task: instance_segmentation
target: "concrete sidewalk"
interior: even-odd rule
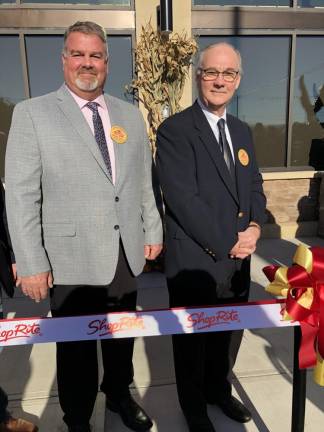
[[[218,432],[290,432],[293,346],[293,332],[291,328],[246,331],[235,369],[236,379],[234,385],[236,395],[253,411],[253,420],[247,424],[242,425],[229,420],[215,407],[210,407],[209,414]],[[32,346],[21,346],[4,348],[0,354],[0,384],[8,392],[10,401],[9,407],[14,416],[21,416],[38,424],[41,432],[66,431],[58,401],[55,374],[55,344],[39,344]],[[169,336],[143,338],[136,340],[134,360],[135,372],[135,382],[132,390],[137,400],[147,411],[154,420],[153,432],[186,432],[187,428],[177,400],[173,367],[171,341]],[[251,300],[271,298],[263,291],[267,281],[262,272],[262,267],[270,263],[290,265],[298,240],[261,240],[257,252],[253,258]],[[139,309],[150,309],[167,307],[167,294],[164,277],[160,272],[139,276]],[[305,432],[324,432],[324,388],[314,385],[310,371],[308,376]],[[121,422],[118,415],[106,411],[104,396],[99,392],[92,422],[94,432],[125,432],[130,431]],[[47,316],[49,309],[48,302],[36,304],[17,293],[15,299],[4,299],[4,309],[8,317]],[[324,240],[319,238],[303,238],[302,241],[308,245],[324,246]],[[84,365],[84,373],[87,374],[87,365]]]

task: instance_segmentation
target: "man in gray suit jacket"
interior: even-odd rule
[[[136,107],[102,93],[108,69],[108,53],[105,33],[101,27],[91,22],[77,22],[66,31],[62,56],[65,84],[56,92],[22,102],[15,107],[7,148],[6,165],[7,208],[10,231],[23,292],[37,302],[50,294],[52,315],[56,317],[136,309],[136,289],[135,276],[142,271],[145,259],[154,259],[161,251],[162,227],[152,188],[152,160],[145,127],[141,114]],[[71,432],[86,432],[92,430],[89,423],[98,390],[96,341],[74,342],[57,343],[57,375],[59,396],[65,422]],[[119,413],[124,423],[131,429],[137,431],[149,430],[153,423],[129,394],[129,385],[133,379],[132,355],[133,339],[101,340],[104,374],[100,389],[107,395],[107,408]]]

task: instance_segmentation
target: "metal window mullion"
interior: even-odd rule
[[[131,77],[132,75],[132,80],[135,79],[136,69],[136,56],[135,51],[137,44],[136,34],[136,30],[135,30],[131,32],[131,47],[132,65],[132,70]],[[139,106],[139,102],[134,96],[134,92],[133,95],[133,103],[137,106]]]
[[[20,32],[19,34],[20,52],[21,61],[23,74],[24,87],[25,95],[26,98],[30,98],[30,93],[29,78],[27,60],[26,48],[25,41],[25,37],[24,33]]]
[[[291,161],[292,139],[293,116],[294,98],[294,86],[295,70],[296,52],[296,48],[297,36],[295,31],[292,35],[291,42],[290,65],[290,77],[288,95],[288,112],[287,121],[288,125],[287,136],[286,162],[287,168],[291,167]]]
[[[283,36],[288,36],[292,35],[292,30],[288,29],[268,29],[270,28],[256,29],[245,28],[240,30],[239,36]],[[209,28],[208,29],[202,28],[192,28],[192,34],[197,37],[204,36],[238,36],[235,32],[234,28],[229,29]],[[322,29],[321,31],[314,31],[315,34],[324,34]],[[307,35],[311,32],[307,31]]]
[[[91,0],[89,0],[89,4],[71,3],[43,3],[39,0],[39,3],[28,3],[27,0],[15,0],[15,3],[11,4],[20,9],[39,10],[45,9],[48,10],[98,10],[98,11],[102,10],[106,11],[115,10],[122,12],[127,11],[134,11],[133,3],[131,2],[129,6],[125,6],[116,4],[108,4],[104,3],[100,4],[91,4]],[[0,6],[6,9],[12,5],[10,4],[5,4]]]
[[[293,8],[297,8],[298,6],[298,0],[293,0],[292,2],[292,6]]]

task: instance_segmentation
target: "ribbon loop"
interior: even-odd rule
[[[266,287],[266,291],[274,295],[279,295],[286,298],[286,304],[282,312],[283,319],[291,319],[295,321],[299,321],[302,329],[302,338],[299,353],[299,365],[301,369],[315,366],[314,375],[315,382],[324,387],[324,271],[324,248],[316,247],[308,248],[304,245],[299,245],[295,253],[292,267],[267,266],[263,270],[265,274],[271,283]]]

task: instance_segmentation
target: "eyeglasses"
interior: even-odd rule
[[[216,79],[220,76],[222,77],[225,82],[230,82],[228,83],[234,82],[239,73],[239,71],[231,70],[226,70],[222,72],[218,71],[214,69],[203,69],[199,68],[198,71],[204,81],[212,81]]]

